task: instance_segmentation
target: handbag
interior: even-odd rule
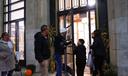
[[[87,63],[86,65],[90,67],[94,66],[93,65],[92,56],[90,52],[89,52],[88,56]]]

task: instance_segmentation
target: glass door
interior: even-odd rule
[[[93,11],[88,11],[85,13],[81,13],[73,14],[73,15],[73,19],[71,18],[72,16],[71,14],[69,14],[65,16],[60,16],[59,19],[59,25],[60,25],[59,27],[60,29],[64,27],[65,28],[67,29],[66,39],[69,40],[73,39],[75,44],[77,45],[78,39],[83,39],[85,40],[85,44],[84,44],[86,48],[86,55],[88,58],[88,53],[90,50],[90,45],[93,41],[91,37],[91,33],[96,29],[95,14],[95,10],[91,10]],[[75,57],[72,56],[74,56],[72,48],[72,45],[68,45],[66,51],[66,55],[63,56],[63,63],[66,63],[72,70],[75,63]]]
[[[79,38],[80,39],[84,39],[85,43],[84,46],[85,44],[86,49],[86,53],[87,55],[86,56],[88,57],[88,52],[90,51],[90,47],[89,49],[91,42],[92,44],[93,40],[91,36],[91,34],[96,28],[96,27],[95,23],[96,25],[95,20],[95,11],[94,10],[92,11],[80,14],[74,14],[74,23],[73,21],[74,25],[74,43],[77,44]]]
[[[88,12],[84,14],[75,14],[74,17],[74,42],[77,46],[78,39],[84,39],[85,43],[84,45],[85,45],[87,53],[89,50],[89,25]]]

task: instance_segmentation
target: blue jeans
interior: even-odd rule
[[[57,71],[56,76],[62,76],[62,66],[61,55],[57,53],[55,53],[56,66],[56,73]]]

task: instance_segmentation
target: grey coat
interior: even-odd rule
[[[9,71],[15,68],[15,59],[13,51],[12,53],[11,50],[8,46],[7,42],[6,42],[2,40],[0,40],[0,71]]]

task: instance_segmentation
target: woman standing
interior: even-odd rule
[[[13,49],[13,45],[11,41],[8,33],[4,32],[5,33],[2,33],[0,41],[0,46],[1,44],[0,50],[1,48],[0,56],[1,60],[0,63],[0,67],[1,75],[4,76],[12,76],[13,71],[15,68],[15,57]]]

